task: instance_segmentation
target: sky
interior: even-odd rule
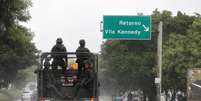
[[[201,14],[201,5],[200,7],[201,1],[199,0],[32,0],[33,5],[30,9],[30,13],[32,18],[26,25],[34,33],[34,37],[33,41],[38,49],[44,51],[42,52],[47,52],[51,50],[52,46],[55,45],[57,37],[62,37],[64,44],[69,52],[75,51],[79,44],[79,39],[85,39],[86,43],[86,47],[88,47],[91,51],[96,53],[100,52],[100,46],[105,39],[102,38],[102,32],[100,32],[100,23],[103,19],[103,15],[137,15],[138,13],[142,13],[145,15],[150,15],[157,7],[159,11],[166,10],[173,11],[173,15],[175,15],[177,11],[181,11],[187,14],[192,15],[196,12]]]

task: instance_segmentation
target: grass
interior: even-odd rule
[[[0,90],[0,101],[11,101],[22,94],[22,92],[20,90],[16,89],[12,88],[14,89],[8,89],[10,90],[4,89],[5,90]]]

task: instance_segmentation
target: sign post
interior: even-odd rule
[[[104,16],[103,19],[103,37],[104,39],[123,40],[151,40],[151,17],[149,16]]]
[[[162,27],[163,25],[162,20],[159,24],[158,28],[159,34],[158,33],[157,47],[157,51],[158,61],[159,75],[158,75],[160,83],[159,81],[159,99],[158,97],[159,100],[157,101],[161,101],[161,96],[162,98],[161,94],[162,90],[162,31],[163,33]]]

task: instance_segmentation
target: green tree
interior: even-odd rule
[[[0,81],[1,81],[0,85],[4,85],[5,87],[9,84],[14,82],[17,72],[19,69],[23,69],[35,63],[36,63],[36,54],[37,50],[35,46],[32,42],[33,34],[29,29],[25,27],[20,24],[22,22],[27,22],[31,17],[29,13],[28,9],[31,5],[31,1],[29,0],[0,0],[0,58]]]
[[[129,90],[127,89],[133,89],[137,88],[144,92],[144,97],[148,97],[151,101],[155,101],[156,91],[156,86],[154,83],[154,78],[158,75],[158,70],[156,62],[157,43],[158,23],[163,20],[163,64],[162,69],[163,73],[162,84],[162,89],[166,95],[169,91],[173,94],[170,100],[175,101],[176,95],[179,91],[183,93],[184,100],[186,96],[187,75],[186,75],[189,68],[201,67],[200,56],[201,56],[200,49],[201,30],[200,25],[201,21],[200,20],[200,14],[196,13],[195,16],[190,16],[178,11],[176,16],[173,16],[171,12],[166,10],[159,12],[156,8],[152,15],[152,21],[153,25],[152,28],[153,32],[152,33],[152,41],[128,41],[126,40],[106,41],[103,45],[101,53],[102,53],[102,59],[103,64],[101,67],[106,69],[105,74],[109,77],[115,79],[117,88]]]
[[[155,56],[153,50],[156,48],[151,47],[152,44],[148,44],[149,42],[151,43],[155,41],[129,41],[123,40],[119,41],[117,40],[115,41],[106,41],[104,44],[102,49],[103,65],[102,67],[106,69],[105,74],[108,78],[112,79],[111,82],[116,83],[112,85],[114,85],[116,90],[118,91],[139,90],[143,91],[144,97],[145,100],[147,96],[150,100],[151,101],[155,101],[156,90],[156,86],[154,84],[155,73],[153,69],[155,65],[156,61]]]
[[[190,68],[197,68],[201,66],[201,57],[200,59],[201,53],[200,54],[201,48],[200,49],[201,42],[200,40],[201,36],[201,28],[200,30],[201,22],[201,18],[197,17],[193,22],[192,25],[189,25],[189,29],[186,30],[186,32],[181,34],[177,33],[172,33],[169,35],[169,39],[164,43],[164,56],[163,72],[164,74],[162,75],[165,75],[163,79],[164,83],[164,86],[168,88],[165,89],[171,90],[173,93],[174,94],[178,92],[179,91],[181,91],[186,94],[187,74],[187,70]],[[173,97],[172,100],[174,99]],[[168,83],[168,87],[167,85]]]

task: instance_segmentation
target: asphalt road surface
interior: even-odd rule
[[[190,85],[191,87],[190,96],[189,100],[192,101],[201,101],[201,80],[198,80],[194,82]]]

